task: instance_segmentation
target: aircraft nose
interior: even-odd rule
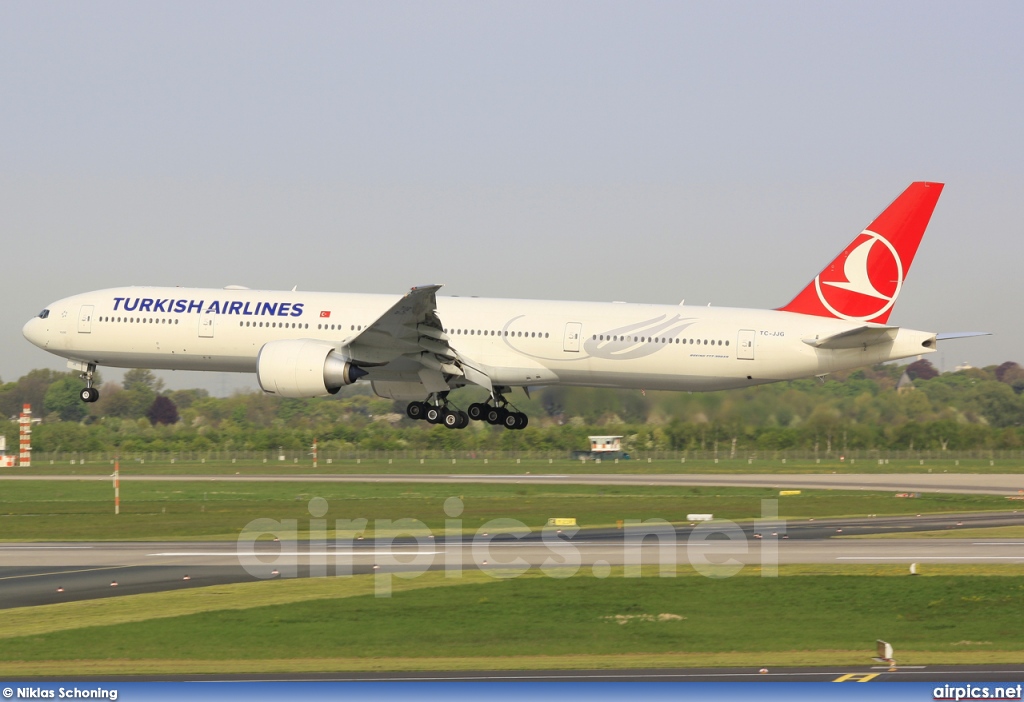
[[[28,321],[24,326],[22,332],[24,337],[33,344],[41,348],[46,348],[47,341],[46,326],[46,322],[37,317]]]

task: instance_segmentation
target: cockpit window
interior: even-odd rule
[[[48,318],[50,312],[49,309],[45,309],[40,312],[38,316],[40,319],[44,319]]]

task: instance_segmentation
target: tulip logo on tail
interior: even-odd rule
[[[895,248],[887,239],[872,231],[865,230],[834,263],[816,277],[814,283],[818,298],[823,306],[835,317],[855,321],[870,321],[889,311],[897,299],[904,280],[904,272],[902,262]],[[843,262],[841,271],[836,265],[839,261]]]
[[[886,323],[908,273],[943,187],[942,183],[914,182],[862,232],[815,278],[788,304],[780,309],[787,312],[836,318],[861,323]]]

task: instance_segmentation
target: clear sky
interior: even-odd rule
[[[0,379],[13,380],[34,367],[64,368],[62,361],[30,345],[19,333],[24,322],[56,298],[97,288],[139,284],[403,293],[413,284],[444,283],[449,294],[774,307],[784,304],[914,179],[947,184],[890,323],[932,331],[991,330],[993,337],[945,343],[931,359],[940,366],[1024,361],[1021,303],[1024,238],[1024,3],[1016,2],[421,2],[60,2],[11,0],[0,4],[0,289]],[[171,387],[256,388],[255,377],[165,373]]]

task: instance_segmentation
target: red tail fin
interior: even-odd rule
[[[788,304],[780,309],[788,312],[885,324],[898,296],[943,187],[942,183],[914,182],[859,235],[809,284]]]

